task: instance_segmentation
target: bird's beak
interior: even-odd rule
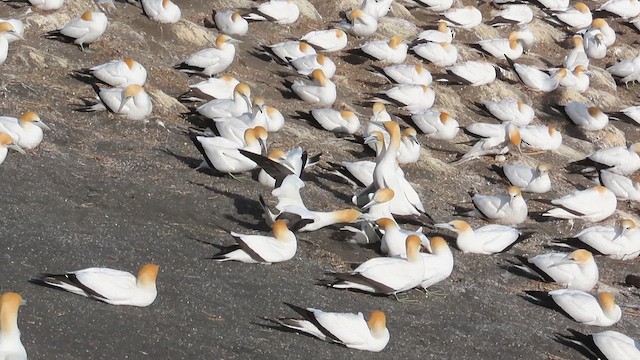
[[[426,248],[429,253],[433,253],[433,251],[428,240],[426,242],[423,238],[421,241],[421,245],[425,248]]]
[[[258,138],[258,142],[259,142],[261,148],[261,152],[263,155],[267,153],[267,146],[264,140],[260,138]]]
[[[243,41],[233,38],[231,38],[227,41],[230,43],[243,43]]]
[[[118,113],[120,113],[123,108],[128,101],[133,97],[130,96],[128,97],[123,98],[117,112]]]
[[[368,209],[372,206],[377,203],[377,202],[374,197],[374,199],[373,199],[363,206],[362,207],[361,209],[363,210],[367,210]]]
[[[510,203],[510,201],[506,201],[508,202],[501,203],[497,210],[495,211],[499,211],[498,212],[502,210],[503,207],[509,203]]]
[[[451,230],[453,230],[453,226],[448,223],[440,223],[432,225],[437,228],[441,228]]]
[[[50,131],[52,130],[43,122],[39,120],[35,122],[36,126],[38,126],[43,129]]]
[[[282,159],[282,160],[281,164],[291,169],[295,169],[295,166],[290,162],[286,159]],[[266,148],[266,145],[265,146]]]
[[[248,107],[248,109],[251,109],[252,108],[252,104],[251,101],[248,96],[247,96],[243,94],[242,96],[246,103]],[[261,111],[262,113],[262,110]]]
[[[614,242],[618,239],[625,235],[625,233],[630,229],[623,229],[619,234],[615,234],[617,235],[613,237],[611,241]]]
[[[21,147],[15,144],[10,144],[6,147],[13,149],[22,154],[25,155],[26,153]]]
[[[555,267],[563,265],[575,264],[578,263],[574,260],[570,259],[564,259],[566,260],[562,260],[554,264],[550,265],[550,267]]]
[[[25,40],[25,38],[21,35],[19,34],[15,31],[12,30],[8,32],[10,34],[16,37],[21,40]]]
[[[378,140],[376,136],[369,136],[364,139],[364,144],[369,144],[377,142]]]

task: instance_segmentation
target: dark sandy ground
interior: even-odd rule
[[[500,268],[515,254],[533,255],[545,251],[543,245],[554,239],[571,235],[587,225],[577,222],[573,231],[565,222],[538,223],[530,219],[524,226],[536,234],[506,254],[492,257],[454,253],[456,263],[453,276],[436,287],[436,293],[427,298],[416,290],[407,294],[408,302],[325,288],[313,284],[326,269],[343,269],[377,255],[374,251],[345,242],[335,228],[300,235],[299,254],[287,263],[268,266],[213,262],[205,258],[216,252],[208,243],[229,244],[233,241],[220,227],[241,232],[266,231],[257,201],[258,195],[270,193],[247,176],[240,181],[192,170],[202,159],[183,131],[192,124],[181,114],[188,110],[172,99],[197,80],[173,71],[170,66],[204,46],[217,30],[202,26],[211,21],[211,9],[229,7],[230,1],[176,0],[186,20],[174,26],[153,24],[131,5],[118,3],[105,36],[86,54],[74,46],[44,39],[42,33],[63,25],[69,18],[91,8],[90,1],[71,0],[58,13],[24,15],[26,8],[16,9],[0,3],[0,17],[27,18],[26,41],[13,43],[0,73],[2,114],[16,116],[25,111],[37,111],[52,130],[38,149],[24,157],[11,152],[0,173],[1,194],[0,237],[3,250],[1,291],[19,291],[27,301],[18,318],[23,341],[31,359],[202,359],[223,358],[296,359],[301,358],[404,359],[580,359],[582,355],[553,341],[553,334],[571,328],[590,333],[603,329],[578,325],[557,313],[534,306],[519,297],[523,290],[539,289],[541,284],[515,276]],[[255,23],[239,48],[238,59],[227,73],[249,82],[255,93],[286,114],[287,128],[269,140],[272,147],[304,146],[311,154],[323,150],[327,159],[342,160],[359,158],[363,147],[321,131],[292,116],[311,107],[298,100],[289,100],[281,80],[283,68],[248,54],[257,44],[271,44],[324,26],[322,21],[305,16],[291,28]],[[493,159],[483,159],[456,168],[447,164],[464,148],[465,134],[448,143],[419,138],[425,146],[422,163],[405,168],[435,220],[449,221],[455,204],[468,201],[467,188],[486,193],[501,193],[505,183],[488,169]],[[381,354],[353,351],[298,335],[268,328],[262,318],[293,314],[282,301],[334,311],[386,311],[392,340]],[[157,301],[147,308],[115,307],[28,283],[29,277],[40,272],[57,272],[101,265],[134,272],[146,261],[160,264]],[[91,87],[68,76],[72,70],[88,67],[129,54],[149,69],[147,91],[154,95],[154,114],[148,123],[127,121],[105,113],[87,114],[71,111],[83,99],[95,96]],[[438,97],[435,107],[452,111],[463,125],[476,121],[491,121],[466,108],[465,104],[495,96],[517,95],[541,110],[553,102],[569,99],[587,99],[610,111],[634,104],[639,85],[614,90],[601,69],[594,68],[593,88],[583,95],[561,91],[542,97],[524,90],[520,85],[500,81],[483,88],[434,86]],[[576,183],[588,187],[586,179],[565,176],[563,164],[592,152],[596,145],[569,136],[576,132],[562,119],[540,115],[540,120],[560,125],[567,146],[555,153],[535,157],[553,165],[554,191],[541,197],[549,200],[569,192]],[[336,80],[340,98],[336,106],[351,107],[368,119],[371,111],[360,106],[365,94],[383,88],[384,81],[334,55],[339,68]],[[310,174],[302,197],[318,209],[345,207],[353,189],[319,170]],[[620,304],[640,304],[638,294],[620,284],[628,273],[638,273],[637,261],[624,262],[597,258],[601,271],[600,288],[615,291]],[[540,57],[558,65],[564,55],[562,33],[537,20],[531,27],[543,39],[522,62],[542,64]],[[638,128],[627,124],[615,124],[589,138],[599,146],[640,140]],[[613,25],[621,37],[608,59],[594,62],[596,66],[635,55],[630,45],[639,35],[617,21]],[[338,12],[352,3],[311,1],[326,21],[338,20]],[[626,311],[621,321],[611,328],[639,339],[638,316]],[[394,13],[424,27],[434,16],[394,6]],[[470,42],[488,34],[507,34],[484,27],[459,33],[458,41]],[[408,31],[401,20],[386,20],[380,32],[386,36],[399,29]],[[638,206],[620,202],[619,211],[637,215]],[[543,211],[544,205],[529,200],[530,211]],[[350,39],[349,48],[365,41]],[[463,58],[478,57],[463,50]],[[483,5],[485,15],[491,7]]]

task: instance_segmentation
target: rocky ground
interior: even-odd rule
[[[184,131],[205,122],[187,114],[190,110],[174,99],[198,80],[173,70],[172,65],[211,43],[217,32],[211,23],[211,10],[251,6],[247,1],[174,0],[184,15],[177,25],[159,25],[147,19],[137,7],[118,1],[105,34],[87,53],[72,45],[46,39],[42,35],[94,6],[90,0],[68,0],[63,8],[55,13],[27,13],[27,8],[0,4],[0,17],[19,17],[26,23],[25,40],[13,43],[0,75],[2,115],[16,116],[25,111],[36,111],[51,128],[40,147],[26,156],[11,153],[0,171],[1,195],[0,237],[3,250],[1,291],[19,291],[27,301],[18,318],[23,341],[31,359],[65,359],[164,358],[179,359],[386,358],[479,359],[581,359],[581,354],[553,341],[553,334],[571,328],[590,333],[603,329],[578,325],[557,313],[531,305],[520,297],[523,290],[541,289],[541,284],[506,272],[502,267],[514,254],[533,255],[546,251],[545,243],[571,235],[587,225],[577,221],[572,231],[568,223],[527,221],[523,227],[535,234],[506,254],[491,257],[454,252],[456,263],[452,277],[440,284],[429,298],[414,290],[403,301],[331,289],[313,285],[326,269],[343,269],[377,255],[374,251],[349,243],[336,228],[301,234],[298,255],[287,263],[267,266],[212,262],[206,258],[217,251],[210,244],[231,244],[233,240],[223,229],[253,233],[266,230],[257,200],[259,193],[272,200],[270,192],[246,175],[237,179],[193,170],[202,159]],[[640,141],[639,127],[618,122],[599,132],[583,135],[564,119],[549,114],[549,104],[575,99],[593,103],[610,112],[637,103],[639,85],[618,88],[602,68],[608,63],[636,55],[638,33],[616,20],[612,24],[619,37],[606,59],[593,62],[592,88],[583,94],[562,90],[543,95],[526,90],[519,84],[501,80],[478,88],[434,84],[437,108],[451,112],[462,124],[493,120],[479,115],[468,106],[473,102],[507,96],[517,96],[537,109],[539,123],[555,124],[563,132],[565,145],[558,152],[535,155],[535,159],[552,165],[553,191],[542,196],[526,196],[532,214],[547,208],[533,198],[554,199],[590,182],[565,172],[564,165],[602,147]],[[302,146],[311,153],[322,152],[325,160],[349,160],[372,155],[361,146],[318,129],[297,116],[312,107],[293,97],[283,84],[296,78],[285,68],[252,55],[255,47],[301,36],[339,19],[338,12],[356,5],[356,1],[298,1],[304,14],[292,27],[256,22],[238,47],[237,60],[226,73],[248,82],[254,93],[285,114],[287,126],[269,139],[270,147]],[[463,132],[452,142],[431,141],[419,135],[424,148],[421,162],[404,168],[436,221],[450,221],[454,206],[469,201],[467,191],[501,194],[506,183],[489,169],[494,159],[486,158],[455,167],[448,163],[467,148]],[[381,354],[361,353],[269,327],[265,318],[292,314],[284,302],[336,311],[386,311],[392,340]],[[29,284],[32,274],[105,266],[134,272],[146,261],[160,264],[157,301],[147,308],[116,307]],[[130,55],[150,71],[146,89],[152,96],[155,110],[148,122],[127,121],[107,113],[79,113],[73,109],[96,96],[92,87],[71,77],[71,72]],[[346,52],[330,55],[339,67],[335,79],[340,97],[334,107],[355,110],[363,122],[370,116],[368,95],[386,87],[385,80],[370,74],[371,61],[356,65]],[[308,175],[303,197],[312,209],[334,209],[346,207],[354,190],[318,168]],[[568,46],[564,32],[538,19],[529,26],[539,39],[535,48],[520,61],[541,66],[560,64]],[[624,262],[598,257],[601,275],[599,288],[614,291],[620,304],[640,304],[638,294],[620,284],[627,274],[638,272],[637,261]],[[435,15],[395,3],[391,16],[382,20],[378,38],[400,33],[409,36],[434,23]],[[509,30],[484,26],[458,32],[458,44],[505,35]],[[639,339],[638,315],[627,309],[621,321],[611,328]],[[638,205],[619,201],[618,212],[607,224],[621,217],[638,215]],[[460,49],[463,60],[482,57],[464,47]],[[495,10],[482,3],[485,20]],[[350,38],[348,49],[366,41]],[[442,71],[428,64],[433,74]]]

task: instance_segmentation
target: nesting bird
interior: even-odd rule
[[[41,142],[43,138],[43,130],[51,130],[40,118],[35,112],[26,112],[18,118],[4,116],[0,117],[0,130],[11,136],[13,143],[24,149],[32,149],[38,146]]]
[[[101,102],[94,105],[78,109],[81,111],[90,112],[107,110],[119,115],[121,115],[130,120],[143,120],[149,117],[152,111],[152,103],[149,96],[145,91],[143,87],[139,85],[134,84],[123,88],[101,88],[98,95]]]
[[[567,75],[567,69],[561,68],[552,75],[545,72],[532,66],[514,63],[510,58],[506,57],[507,61],[518,78],[523,84],[533,90],[545,92],[550,92],[556,89],[560,85],[560,81]]]
[[[223,34],[230,35],[237,35],[244,36],[248,31],[248,24],[247,20],[242,17],[239,13],[232,10],[227,10],[225,11],[216,11],[214,15],[214,21],[217,27]]]
[[[339,28],[352,35],[358,37],[367,37],[373,35],[377,30],[378,26],[378,22],[376,18],[365,12],[361,9],[355,9],[347,12],[345,17],[342,22],[338,24]]]
[[[507,57],[514,60],[520,57],[523,53],[524,49],[520,41],[518,32],[512,32],[507,39],[502,38],[482,40],[477,43],[472,44],[484,52],[499,59]]]
[[[446,18],[450,25],[456,27],[460,27],[464,29],[470,29],[481,24],[482,22],[482,14],[479,9],[473,6],[469,5],[461,8],[450,9],[441,14]]]
[[[549,167],[544,164],[540,164],[534,167],[524,164],[504,164],[502,170],[505,176],[512,185],[519,187],[521,191],[535,193],[547,193],[551,188],[551,181],[548,173]]]
[[[511,98],[508,98],[495,101],[486,101],[482,102],[481,107],[488,111],[492,115],[503,123],[510,123],[516,126],[524,126],[529,124],[535,116],[535,113],[532,107],[519,100]]]
[[[528,258],[518,257],[523,266],[515,266],[527,274],[543,281],[554,282],[565,286],[570,289],[589,291],[597,284],[599,276],[598,267],[591,252],[583,249],[580,249],[568,254],[564,253],[551,253],[543,254]]]
[[[295,23],[298,19],[300,14],[299,8],[295,2],[291,0],[270,0],[260,4],[260,5],[253,9],[253,12],[244,16],[245,19],[252,21],[268,21],[283,25],[287,25]]]
[[[457,48],[453,44],[446,42],[442,42],[438,43],[434,42],[425,42],[427,43],[422,43],[415,46],[411,49],[415,54],[439,67],[445,67],[454,65],[456,63],[458,56]]]
[[[448,113],[431,109],[427,109],[411,115],[411,119],[416,126],[429,138],[443,140],[451,140],[458,134],[460,126],[457,120]]]
[[[361,51],[377,60],[393,63],[402,63],[406,58],[408,47],[401,36],[393,36],[389,41],[383,40],[369,42],[360,47]]]
[[[309,308],[304,309],[290,304],[285,304],[303,317],[302,319],[288,318],[281,317],[276,320],[280,325],[318,338],[325,341],[334,342],[349,348],[378,352],[383,350],[386,346],[390,337],[386,324],[386,318],[383,311],[372,311],[367,322],[362,314],[326,312],[317,309]]]
[[[310,76],[314,70],[319,69],[324,73],[327,78],[331,79],[335,74],[336,70],[336,66],[334,62],[328,57],[322,54],[312,54],[310,55],[303,56],[291,61],[289,64],[301,75]]]
[[[447,223],[441,224],[435,224],[435,227],[444,228],[453,231],[457,233],[456,243],[458,248],[465,253],[473,253],[490,255],[502,252],[509,248],[520,238],[521,234],[518,230],[508,226],[492,224],[481,227],[474,230],[467,222],[460,220],[454,220]]]
[[[590,106],[576,101],[571,101],[563,107],[564,112],[569,119],[579,128],[585,131],[595,131],[602,130],[609,122],[609,117],[598,108],[594,106]]]
[[[381,69],[384,75],[393,82],[400,84],[430,85],[432,82],[432,77],[430,72],[422,65],[399,64],[385,67],[386,68]]]
[[[28,2],[39,10],[46,11],[51,11],[56,10],[60,8],[64,5],[64,0],[28,0]]]
[[[345,48],[347,44],[347,34],[341,29],[330,29],[326,30],[311,31],[299,39],[317,48],[323,52],[333,52],[341,50]]]
[[[136,84],[142,86],[145,84],[147,77],[147,70],[139,63],[130,57],[126,57],[121,60],[113,60],[101,65],[95,66],[89,69],[89,73],[99,80],[113,87],[126,87],[129,85]]]
[[[618,322],[621,318],[622,312],[619,306],[615,303],[615,299],[612,293],[608,292],[599,292],[596,297],[583,291],[571,289],[560,289],[551,291],[547,293],[536,291],[527,291],[527,296],[537,304],[563,312],[578,323],[596,326],[610,326]]]
[[[311,114],[316,121],[325,129],[332,132],[337,133],[354,134],[360,127],[360,122],[357,116],[353,112],[344,110],[340,111],[326,108],[328,109],[315,109],[311,110]]]
[[[583,219],[590,222],[599,222],[609,217],[615,212],[617,205],[617,200],[615,194],[603,186],[597,186],[592,188],[579,191],[577,190],[572,193],[561,198],[552,200],[551,204],[559,206],[544,213],[543,216],[547,216],[562,219]]]
[[[638,341],[626,335],[619,332],[610,330],[592,334],[593,335],[586,335],[574,330],[569,329],[573,336],[556,335],[560,342],[566,343],[572,346],[578,345],[583,348],[588,352],[592,354],[600,354],[601,358],[606,359],[619,359],[630,360],[640,357],[640,347],[637,345]]]
[[[291,85],[291,90],[302,100],[321,107],[329,107],[335,102],[337,94],[336,93],[336,85],[329,79],[325,75],[320,69],[316,69],[311,74],[311,80],[306,79],[298,80]]]
[[[191,138],[194,144],[204,157],[204,160],[198,168],[207,166],[222,173],[229,174],[238,173],[248,171],[257,167],[256,163],[239,152],[239,148],[256,153],[261,153],[266,147],[265,142],[268,136],[268,132],[262,127],[258,127],[245,130],[244,135],[244,146],[240,145],[236,142],[222,137],[209,137],[199,136]]]
[[[145,13],[150,19],[160,23],[164,23],[173,24],[179,21],[181,17],[181,11],[179,7],[174,3],[170,0],[140,0],[143,9]]]
[[[614,227],[608,226],[593,226],[584,229],[565,242],[568,244],[560,243],[554,245],[572,246],[576,243],[573,240],[579,241],[578,246],[583,247],[585,245],[599,253],[618,260],[627,260],[637,258],[640,253],[640,231],[634,221],[630,219],[623,219],[619,225]]]
[[[407,291],[421,284],[424,277],[424,263],[419,253],[420,243],[420,237],[413,235],[409,235],[406,240],[406,258],[398,257],[379,257],[368,260],[360,265],[350,273],[329,273],[338,280],[327,286],[340,289],[352,289],[366,292],[384,294],[389,295]]]
[[[514,225],[519,224],[525,221],[528,215],[528,208],[519,188],[515,186],[510,186],[507,190],[507,194],[499,196],[489,195],[481,195],[477,194],[471,197],[475,209],[466,214],[469,216],[477,216],[503,224],[508,225]]]
[[[285,221],[278,220],[273,223],[273,236],[253,235],[245,235],[233,232],[230,233],[238,244],[222,249],[222,251],[211,258],[217,261],[227,261],[231,260],[246,263],[275,263],[290,260],[295,255],[297,248],[297,241],[294,233],[290,231]]]
[[[158,271],[158,264],[146,264],[140,268],[137,277],[128,272],[106,268],[91,268],[59,274],[44,273],[37,276],[34,281],[87,297],[113,305],[126,305],[144,307],[152,304],[157,296],[156,282]]]
[[[454,33],[452,29],[448,26],[446,21],[440,20],[436,29],[425,30],[418,34],[417,39],[423,41],[437,43],[444,43],[442,42],[451,43],[454,37]]]

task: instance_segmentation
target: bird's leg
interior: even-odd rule
[[[407,298],[409,297],[402,298],[402,299],[398,297],[397,293],[393,293],[394,296],[398,302],[405,303],[412,303],[419,302],[416,300],[411,300]]]
[[[439,296],[443,297],[446,296],[446,292],[441,289],[432,290],[426,289],[428,288],[423,288],[423,289],[425,293],[425,297],[434,296]]]
[[[242,182],[243,182],[250,178],[249,177],[244,175],[234,175],[230,173],[227,174],[233,179],[237,181]]]

